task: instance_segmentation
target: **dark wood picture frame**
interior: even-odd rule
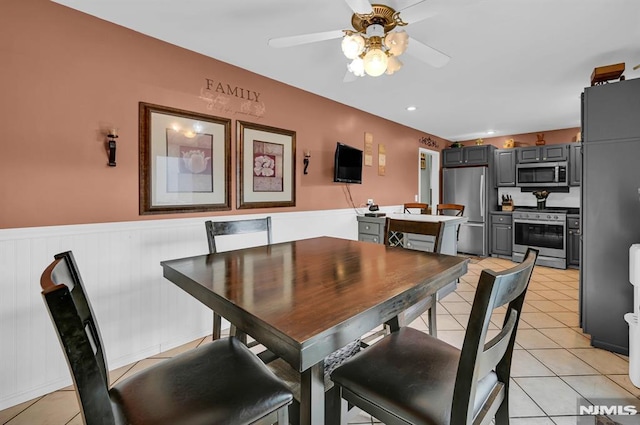
[[[231,210],[231,120],[227,119],[143,102],[139,102],[139,211],[140,215]]]
[[[237,209],[281,207],[290,207],[296,205],[296,132],[279,128],[242,121],[237,121],[236,149],[237,163]]]

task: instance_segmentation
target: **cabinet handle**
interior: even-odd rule
[[[374,242],[378,242],[378,238],[376,237],[374,237],[373,240]]]
[[[569,230],[569,234],[573,234],[574,233],[573,230]]]
[[[408,244],[407,242],[407,247],[411,247],[412,246],[410,242]]]
[[[511,229],[511,226],[508,226],[508,229]]]
[[[370,229],[370,226],[369,225],[365,225],[365,229],[368,230]]]

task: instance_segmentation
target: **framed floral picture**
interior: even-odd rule
[[[295,172],[296,132],[247,122],[237,121],[238,193],[237,205],[238,209],[253,208],[280,207],[295,206]]]
[[[157,105],[140,102],[139,109],[140,132],[139,137],[140,169],[140,214],[147,214],[227,210],[231,209],[230,182],[230,132],[231,120]]]

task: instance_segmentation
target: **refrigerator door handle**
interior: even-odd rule
[[[483,219],[484,217],[484,201],[485,203],[484,194],[484,179],[485,177],[484,172],[480,177],[480,214]]]

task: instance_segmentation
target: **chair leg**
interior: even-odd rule
[[[328,424],[343,425],[347,425],[348,406],[348,402],[341,397],[342,389],[339,385],[334,385],[333,389],[324,394],[326,397],[330,397],[332,399],[326,401],[327,405],[334,407],[326,414],[325,421]]]
[[[221,321],[222,319],[220,315],[214,312],[213,313],[213,325],[212,340],[216,340],[221,338]]]
[[[429,308],[428,319],[429,331],[430,335],[437,338],[437,316],[436,307],[437,303],[434,299],[434,301],[433,305]]]
[[[497,411],[495,417],[495,425],[509,425],[509,402],[508,395],[506,395],[500,406]],[[506,387],[506,391],[508,391],[508,387]]]
[[[289,407],[288,405],[281,408],[277,411],[278,423],[278,425],[289,425]]]

